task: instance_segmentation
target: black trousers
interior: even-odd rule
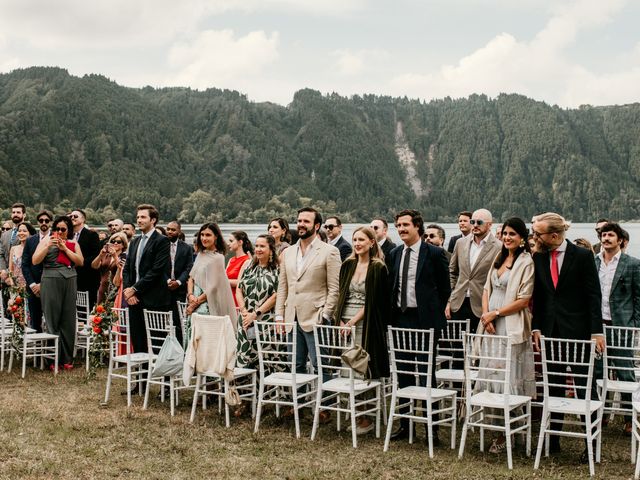
[[[466,297],[458,311],[451,312],[451,319],[459,320],[470,319],[470,328],[469,333],[476,333],[479,322],[479,317],[475,316],[471,307],[470,298]]]
[[[141,301],[135,305],[129,305],[130,333],[133,350],[135,352],[148,352],[148,347],[143,309],[158,311],[170,311],[171,309],[169,304],[162,306],[155,306],[146,305]]]
[[[171,309],[173,316],[173,323],[175,327],[177,341],[178,340],[182,346],[183,343],[183,333],[180,318],[178,306],[178,302],[184,302],[186,299],[186,292],[182,292],[173,291],[171,294]]]
[[[392,318],[392,325],[399,328],[418,329],[429,329],[420,324],[417,308],[408,308],[404,313],[398,308],[394,306]],[[426,362],[427,358],[426,354],[418,354],[402,352],[396,353],[396,362],[399,370],[408,370],[412,368],[412,364],[406,362],[415,361]],[[434,329],[433,349],[431,361],[432,365],[431,380],[432,386],[436,387],[435,368],[434,361],[437,344],[440,333],[440,329]],[[399,388],[415,385],[415,375],[409,374],[399,374],[398,377]],[[426,376],[428,367],[425,363],[419,366],[419,372],[424,374],[419,377],[420,386],[426,386]],[[401,418],[401,424],[402,428],[409,429],[409,420],[405,418]],[[405,415],[408,411],[408,407],[402,407],[399,412]],[[434,428],[434,432],[438,432],[438,424]],[[427,405],[422,405],[425,410]],[[413,344],[418,344],[415,340]]]
[[[28,306],[29,310],[31,327],[37,331],[38,333],[42,332],[42,320],[43,320],[41,299],[37,296],[29,289]]]

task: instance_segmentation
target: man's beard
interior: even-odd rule
[[[304,230],[304,233],[301,233],[301,229],[299,226],[298,230],[298,234],[299,238],[306,239],[312,236],[314,232],[313,230],[308,230],[304,227],[301,228]]]

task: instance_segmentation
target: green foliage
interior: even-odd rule
[[[126,221],[134,219],[135,206],[145,201],[157,205],[163,219],[178,218],[185,222],[224,221],[263,222],[274,216],[292,216],[303,203],[315,206],[326,214],[340,214],[345,221],[367,221],[378,214],[391,217],[398,209],[410,206],[421,209],[428,219],[452,220],[459,210],[487,207],[499,218],[515,213],[526,217],[543,210],[557,210],[575,221],[588,221],[602,215],[623,219],[639,218],[640,200],[640,104],[566,110],[517,95],[502,95],[492,100],[481,94],[458,100],[446,99],[429,102],[371,95],[348,98],[307,89],[297,92],[289,107],[252,102],[237,92],[215,89],[196,91],[188,88],[138,89],[124,88],[99,75],[72,77],[64,69],[36,67],[0,75],[0,205],[5,207],[18,200],[30,206],[30,218],[44,205],[59,213],[81,205],[96,224],[117,213]],[[416,195],[408,185],[407,175],[396,154],[396,127],[401,121],[406,141],[416,158],[415,172],[425,191]]]

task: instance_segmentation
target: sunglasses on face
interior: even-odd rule
[[[40,218],[36,221],[38,221],[38,223],[42,223],[49,224],[51,220],[48,218]]]
[[[13,229],[9,227],[8,227],[3,227],[2,226],[1,231],[8,231]]]
[[[426,234],[425,233],[424,238],[434,239],[438,237],[438,235],[436,234],[430,233],[431,234]]]
[[[117,226],[114,224],[108,224],[107,227],[109,228],[113,228]]]
[[[472,225],[474,225],[481,226],[485,224],[485,221],[481,219],[476,219],[478,220],[473,219],[468,222]]]
[[[118,244],[122,245],[124,243],[120,240],[114,239],[115,240],[110,240],[109,243],[112,244]]]
[[[73,214],[69,216],[72,219],[78,219],[79,217],[79,215],[75,214]]]
[[[324,227],[326,230],[331,231],[338,226],[336,225],[329,225],[325,224]]]
[[[371,228],[375,231],[376,231],[381,227],[377,226],[371,226]]]
[[[52,231],[57,232],[66,232],[69,230],[65,227],[56,227],[52,229],[54,230]]]

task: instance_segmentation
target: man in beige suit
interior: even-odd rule
[[[488,272],[497,255],[501,248],[501,243],[491,234],[492,216],[487,209],[479,209],[474,212],[470,221],[472,228],[472,234],[459,240],[455,245],[449,268],[452,292],[445,310],[446,319],[470,319],[470,332],[475,333],[482,311],[482,295]]]
[[[315,209],[307,207],[298,211],[297,226],[299,241],[282,252],[275,314],[277,322],[296,322],[295,333],[291,326],[288,333],[297,335],[296,369],[297,373],[306,373],[307,358],[310,358],[314,371],[317,371],[317,360],[312,325],[321,323],[328,324],[332,322],[333,313],[338,299],[339,275],[341,264],[339,249],[321,241],[317,234],[322,222],[322,217]]]

